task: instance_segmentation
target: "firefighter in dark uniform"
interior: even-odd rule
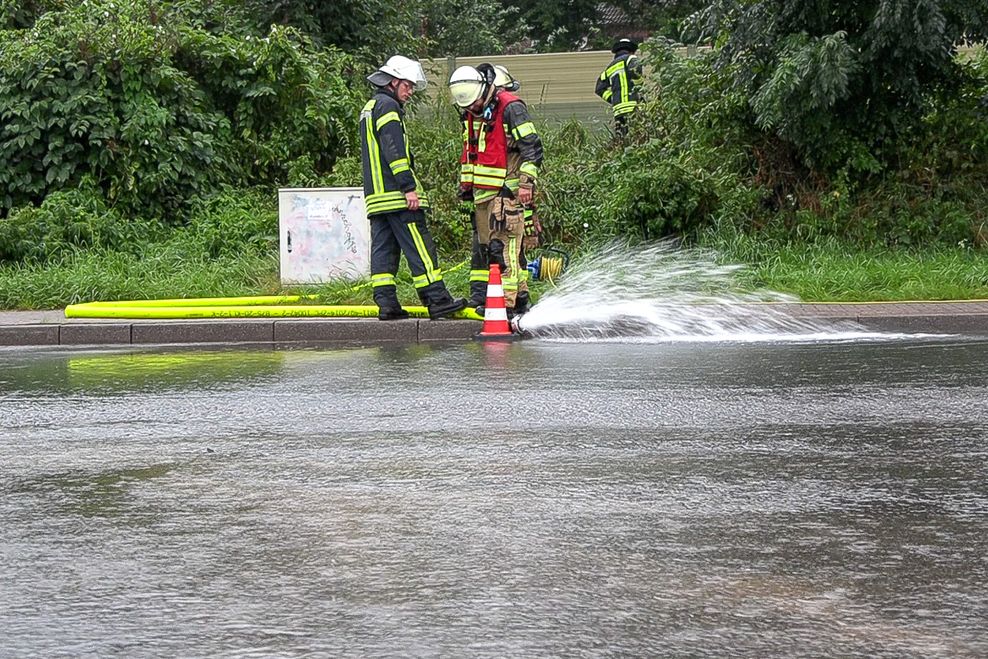
[[[404,105],[415,90],[426,87],[424,72],[418,62],[402,56],[393,56],[367,79],[377,88],[360,113],[361,149],[365,203],[371,229],[371,278],[374,300],[379,308],[379,320],[395,320],[409,317],[397,299],[395,281],[401,254],[405,255],[417,294],[427,308],[431,319],[444,318],[466,307],[466,300],[453,298],[446,288],[436,256],[436,248],[426,222],[425,209],[429,208],[429,202],[414,171],[414,165],[404,128]]]
[[[615,123],[615,132],[620,137],[627,135],[627,120],[641,102],[636,82],[641,78],[641,66],[640,61],[635,54],[639,45],[630,39],[622,38],[615,42],[611,50],[615,58],[600,75],[595,86],[595,94],[611,104]]]
[[[471,263],[471,304],[483,303],[484,297],[478,297],[486,288],[489,263],[498,262],[503,268],[502,285],[508,314],[523,313],[528,305],[527,270],[522,273],[521,256],[525,234],[524,207],[532,203],[538,172],[543,160],[542,144],[523,101],[506,89],[496,86],[497,71],[488,63],[477,67],[463,66],[453,72],[448,85],[454,101],[463,111],[463,146],[461,157],[460,197],[475,202],[474,221],[478,245]]]

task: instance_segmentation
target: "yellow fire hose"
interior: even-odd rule
[[[376,318],[378,313],[377,305],[334,305],[298,304],[307,300],[316,299],[316,296],[255,296],[250,297],[176,299],[93,302],[71,305],[65,308],[65,316],[69,318],[171,319],[301,317]],[[454,313],[450,318],[477,320],[484,319],[472,309],[468,308]],[[428,318],[428,309],[423,306],[405,306],[412,318]]]
[[[560,257],[543,256],[541,259],[541,266],[539,279],[555,283],[555,279],[561,275],[564,269],[564,259]]]
[[[377,305],[330,305],[308,304],[304,302],[319,299],[314,295],[284,295],[280,296],[261,296],[148,300],[100,301],[69,305],[65,310],[65,317],[72,318],[168,319],[307,317],[365,318],[377,317],[379,311]],[[551,282],[562,273],[568,260],[568,255],[560,250],[548,248],[541,258],[541,273],[537,278]],[[466,308],[449,316],[454,319],[484,320],[473,308]],[[404,306],[411,318],[428,318],[428,309],[423,306]],[[551,256],[547,252],[557,252],[563,257]],[[457,269],[469,262],[465,262],[453,267]]]

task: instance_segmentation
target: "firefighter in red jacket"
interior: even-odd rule
[[[529,273],[527,268],[528,262],[526,256],[526,251],[539,247],[541,243],[542,227],[533,201],[524,206],[525,234],[522,243],[522,250],[520,258],[520,276],[525,282],[526,292]],[[495,73],[494,85],[498,88],[514,93],[518,92],[521,87],[521,83],[513,77],[504,65],[494,65]],[[528,304],[527,293],[519,292],[520,303],[516,303],[516,308],[527,308]],[[476,253],[478,246],[475,230],[474,235],[474,250]],[[519,284],[520,290],[523,285]]]
[[[522,272],[521,257],[525,235],[524,207],[532,203],[538,173],[543,157],[542,144],[523,101],[506,89],[496,86],[497,71],[488,63],[477,67],[463,66],[454,71],[448,84],[454,101],[463,111],[463,148],[461,153],[460,198],[475,202],[474,221],[478,245],[471,262],[471,304],[484,305],[490,263],[499,263],[503,271],[502,281],[506,306],[511,314],[524,313],[528,304],[527,271]]]

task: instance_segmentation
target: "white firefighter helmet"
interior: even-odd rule
[[[367,78],[372,84],[381,87],[388,85],[392,79],[405,80],[411,82],[417,91],[425,88],[427,83],[422,66],[418,61],[399,55],[395,55],[389,58],[385,64]]]
[[[516,91],[521,88],[520,82],[514,79],[508,71],[507,68],[501,65],[494,65],[495,74],[494,85],[512,92]]]
[[[449,89],[455,103],[462,108],[467,108],[484,95],[486,82],[484,76],[473,66],[461,66],[454,71],[449,80]]]

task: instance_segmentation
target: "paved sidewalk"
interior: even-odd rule
[[[431,321],[422,319],[382,322],[375,319],[291,318],[161,320],[66,318],[62,310],[44,311],[0,311],[0,346],[38,346],[149,345],[205,343],[259,343],[282,344],[325,342],[348,344],[410,343],[440,341],[463,341],[471,339],[480,329],[478,321],[464,320]],[[868,331],[952,334],[988,336],[988,301],[944,302],[793,304],[770,304],[770,308],[795,317],[856,322]]]

